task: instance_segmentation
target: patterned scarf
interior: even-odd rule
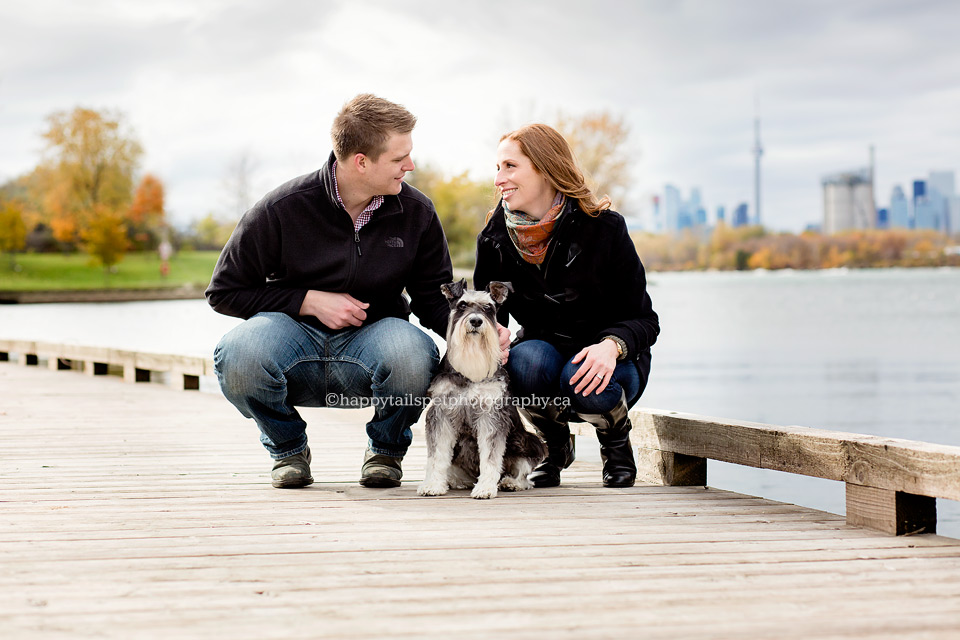
[[[540,265],[545,258],[554,226],[565,205],[566,199],[559,191],[548,212],[542,219],[538,220],[520,211],[512,212],[504,202],[504,213],[507,230],[511,240],[523,259],[530,264]]]

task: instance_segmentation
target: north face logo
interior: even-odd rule
[[[392,248],[402,248],[404,245],[403,240],[399,237],[387,237],[385,241],[385,245]]]

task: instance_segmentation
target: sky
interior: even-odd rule
[[[140,170],[156,175],[165,183],[168,218],[180,226],[210,213],[229,215],[228,169],[243,157],[253,161],[252,184],[257,197],[287,180],[318,168],[330,153],[329,125],[342,104],[358,93],[371,92],[408,107],[419,119],[414,136],[414,160],[453,175],[466,171],[476,180],[493,180],[498,137],[523,123],[607,111],[629,126],[630,190],[615,207],[627,216],[644,218],[666,182],[679,187],[684,198],[697,186],[712,217],[716,207],[753,201],[754,116],[762,118],[762,222],[771,229],[795,231],[822,220],[822,176],[868,166],[870,144],[875,146],[877,203],[885,207],[894,184],[908,185],[935,170],[960,171],[960,2],[929,0],[593,0],[589,2],[562,0],[277,0],[155,0],[149,3],[107,0],[0,0],[0,183],[29,171],[41,160],[46,116],[78,106],[119,112],[145,150]]]

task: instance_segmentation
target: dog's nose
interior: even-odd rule
[[[474,328],[478,328],[483,324],[483,320],[480,318],[475,316],[470,318],[469,319],[469,324]]]

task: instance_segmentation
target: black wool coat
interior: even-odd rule
[[[621,215],[611,210],[602,211],[597,217],[587,215],[570,198],[558,220],[543,263],[539,267],[523,260],[508,235],[501,201],[478,238],[474,286],[482,290],[492,281],[511,282],[513,290],[500,310],[499,322],[506,326],[509,314],[522,326],[517,341],[536,339],[547,341],[568,357],[611,334],[619,337],[627,346],[627,357],[648,371],[650,359],[650,348],[655,342],[660,330],[658,318],[646,289],[645,271]]]

